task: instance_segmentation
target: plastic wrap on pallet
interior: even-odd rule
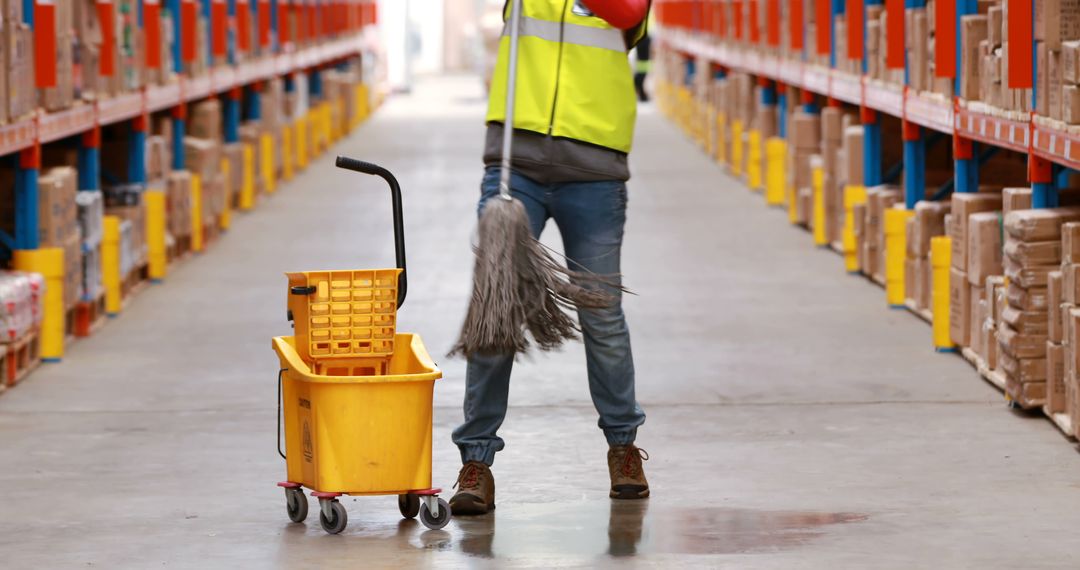
[[[101,267],[101,242],[100,240],[95,243],[83,242],[82,292],[82,300],[88,302],[96,300],[103,293],[103,289]]]
[[[76,202],[78,209],[78,221],[83,240],[93,243],[101,242],[103,233],[102,221],[104,214],[105,203],[103,191],[79,191],[76,195]]]
[[[134,183],[132,184],[121,184],[106,186],[104,189],[104,200],[105,206],[110,208],[115,207],[136,206],[142,203],[142,194],[145,189],[145,185],[141,183]]]
[[[16,341],[41,322],[45,282],[41,274],[10,271],[0,271],[0,331],[4,342]]]
[[[119,249],[120,275],[125,276],[131,273],[135,266],[137,254],[135,250],[134,226],[130,220],[123,220],[119,225],[120,234]]]

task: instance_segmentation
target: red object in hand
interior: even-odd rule
[[[599,17],[618,29],[627,30],[635,27],[645,19],[649,5],[647,0],[578,0],[583,4],[598,17]]]

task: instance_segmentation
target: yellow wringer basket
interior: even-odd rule
[[[277,484],[285,489],[287,511],[292,521],[301,523],[307,516],[307,500],[302,488],[309,488],[320,503],[320,523],[328,533],[337,534],[346,527],[347,513],[337,498],[342,495],[398,495],[399,510],[407,518],[419,516],[427,528],[443,528],[450,518],[449,506],[431,486],[432,430],[432,399],[434,382],[442,376],[417,335],[396,332],[397,311],[405,300],[407,287],[400,188],[390,171],[373,164],[338,156],[336,166],[385,178],[392,190],[397,269],[288,272],[288,317],[294,322],[295,336],[273,338],[273,347],[279,358],[279,418],[283,419],[285,451],[280,451],[281,432],[279,423],[279,452],[286,461],[287,480]]]

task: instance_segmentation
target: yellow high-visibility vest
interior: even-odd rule
[[[627,51],[645,35],[645,22],[625,33],[592,14],[579,0],[523,0],[518,57],[514,128],[581,141],[627,153],[631,150],[636,114],[636,94]],[[509,25],[510,7],[508,2],[504,14],[505,26],[501,40],[489,98],[487,121],[504,122],[510,34]]]

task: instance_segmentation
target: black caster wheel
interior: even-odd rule
[[[429,529],[436,530],[443,528],[447,525],[451,517],[451,511],[447,502],[439,497],[438,502],[438,516],[433,516],[429,510],[426,503],[421,506],[419,515],[422,523]]]
[[[328,519],[324,511],[320,508],[320,522],[323,529],[329,534],[338,534],[344,530],[347,524],[347,513],[345,507],[336,500],[332,500],[330,506],[331,518]]]
[[[420,511],[420,506],[421,502],[419,496],[410,494],[402,494],[398,496],[398,502],[399,510],[402,516],[407,519],[412,519],[416,517]]]
[[[287,488],[285,491],[287,505],[287,512],[291,521],[295,523],[301,523],[306,519],[308,512],[308,503],[307,498],[301,488]]]

